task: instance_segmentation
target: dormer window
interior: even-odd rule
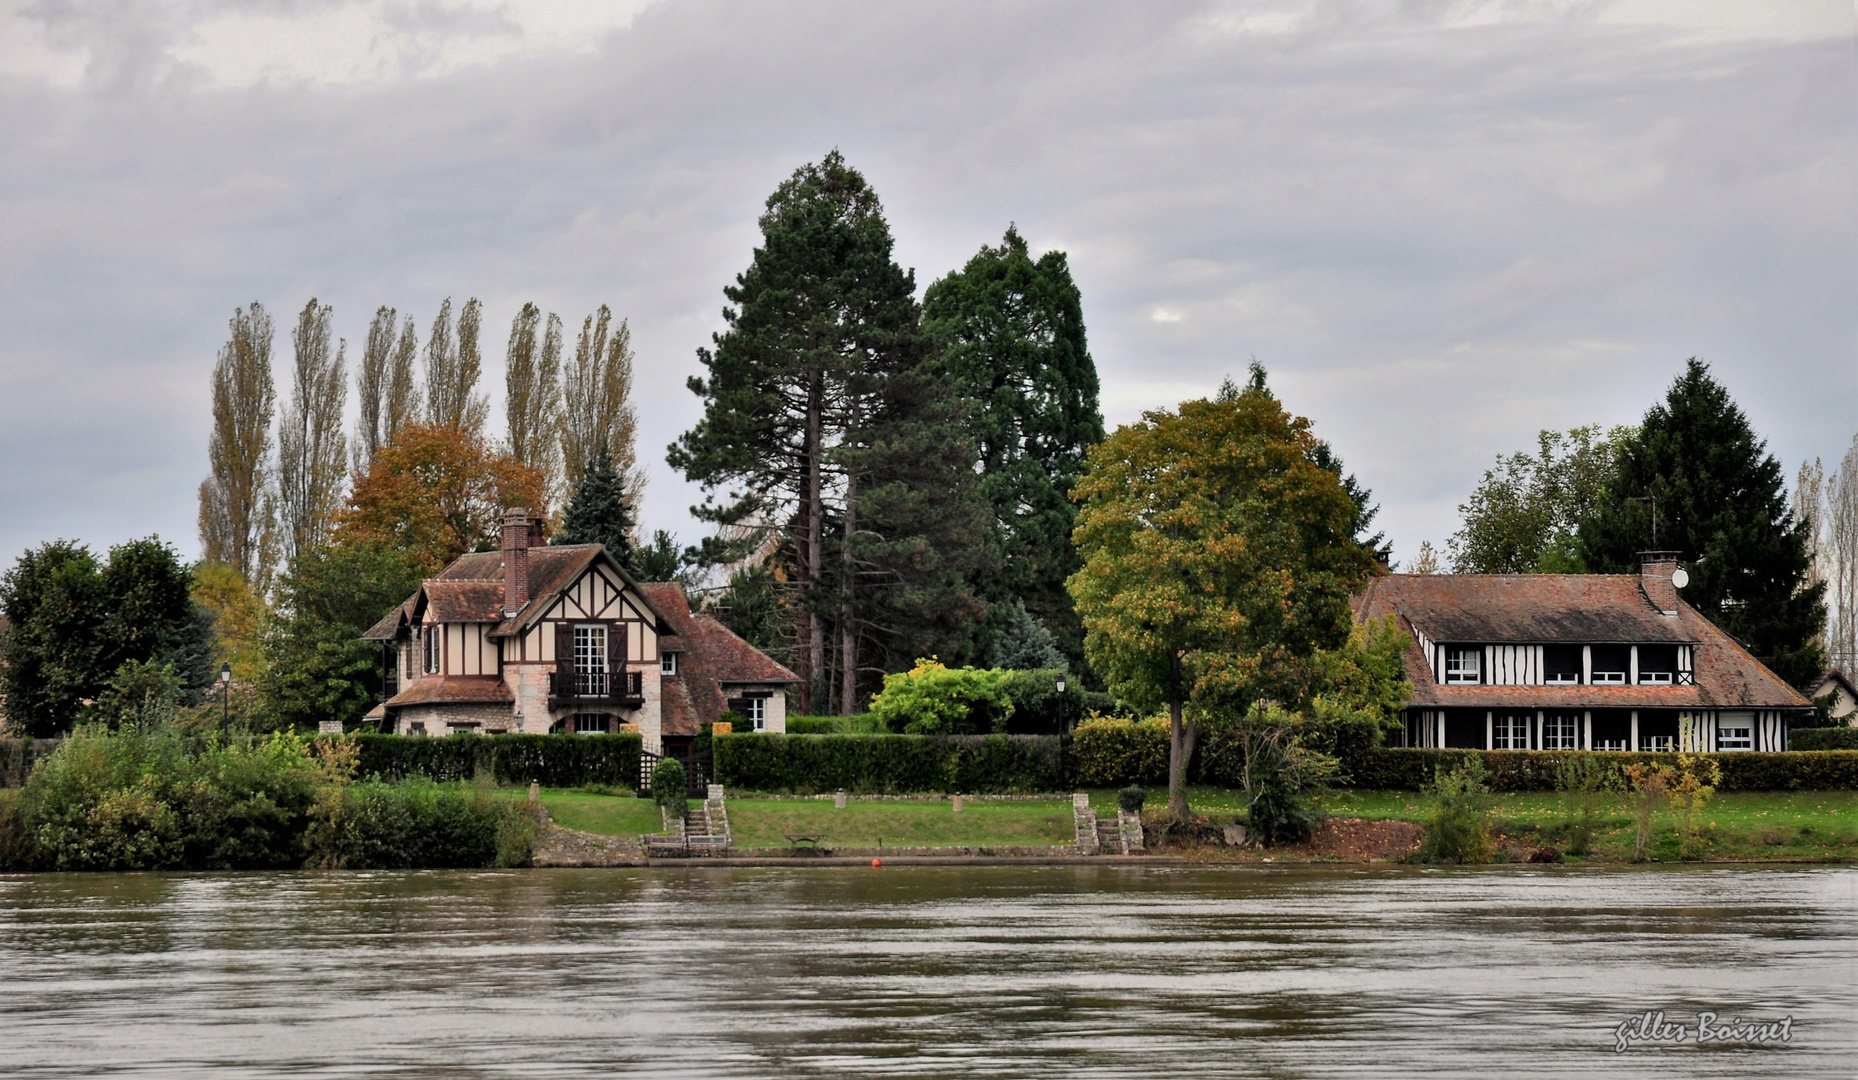
[[[1638,663],[1638,683],[1644,685],[1670,686],[1677,683],[1678,649],[1676,645],[1642,645],[1637,647]]]
[[[1449,685],[1465,685],[1481,683],[1481,671],[1482,649],[1475,647],[1448,647],[1446,651],[1445,666],[1445,683]]]
[[[1631,645],[1606,645],[1596,644],[1591,647],[1592,664],[1591,681],[1592,685],[1626,685],[1629,681],[1628,674],[1631,663]]]
[[[1580,685],[1582,674],[1582,648],[1577,645],[1545,645],[1543,649],[1543,665],[1544,683],[1548,685]]]

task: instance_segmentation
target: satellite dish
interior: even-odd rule
[[[1686,571],[1681,567],[1674,570],[1671,580],[1674,587],[1680,589],[1686,587],[1689,581],[1689,577]]]

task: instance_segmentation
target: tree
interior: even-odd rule
[[[1306,682],[1311,656],[1346,645],[1354,622],[1347,600],[1375,569],[1374,553],[1355,536],[1360,511],[1334,470],[1322,463],[1308,419],[1291,416],[1256,378],[1250,387],[1216,401],[1186,401],[1177,412],[1148,411],[1141,422],[1120,428],[1091,452],[1076,494],[1081,504],[1074,538],[1084,565],[1068,582],[1086,631],[1086,654],[1116,694],[1141,708],[1167,707],[1170,719],[1170,814],[1186,817],[1185,769],[1194,747],[1197,719],[1214,714],[1238,716],[1288,683]]]
[[[366,542],[351,542],[307,551],[292,564],[279,583],[277,612],[263,638],[267,664],[259,682],[267,713],[279,727],[309,729],[324,719],[355,723],[383,696],[383,658],[380,644],[360,639],[371,625],[418,588],[424,569],[413,553]]]
[[[1634,435],[1630,427],[1618,427],[1606,433],[1594,424],[1566,432],[1540,431],[1536,456],[1520,453],[1500,457],[1465,504],[1458,507],[1463,525],[1447,543],[1455,573],[1497,574],[1586,572],[1578,540],[1581,523],[1593,514],[1615,474],[1620,448]]]
[[[1440,573],[1440,564],[1436,550],[1428,539],[1422,541],[1411,565],[1405,568],[1405,573],[1425,575]]]
[[[249,309],[238,309],[230,322],[230,338],[219,352],[213,375],[213,429],[209,443],[210,476],[199,488],[199,529],[205,558],[234,566],[247,581],[261,586],[270,570],[266,500],[275,392],[271,370],[272,322],[261,304],[254,302]]]
[[[513,321],[506,359],[506,414],[509,454],[540,472],[551,492],[557,479],[557,430],[561,417],[560,370],[562,339],[560,318],[549,312],[539,346],[537,339],[537,327],[544,325],[539,307],[526,302]]]
[[[171,547],[152,537],[112,547],[107,563],[100,564],[86,547],[67,541],[52,541],[26,553],[0,580],[0,605],[9,623],[0,638],[0,691],[5,694],[8,719],[36,737],[55,735],[72,725],[85,701],[99,698],[122,666],[152,662],[178,669],[193,682],[184,688],[196,694],[209,679],[198,662],[200,613],[189,598],[190,575]]]
[[[294,360],[291,403],[280,420],[276,493],[284,558],[293,561],[301,552],[324,542],[340,500],[347,459],[341,416],[346,402],[345,341],[336,347],[331,357],[332,307],[311,299],[301,313],[293,333]]]
[[[645,475],[636,458],[636,413],[631,399],[634,355],[630,346],[630,330],[626,319],[612,329],[610,309],[604,305],[584,320],[574,357],[563,378],[563,410],[561,422],[561,448],[567,486],[578,487],[582,474],[603,447],[635,498],[643,490]]]
[[[371,320],[361,363],[357,371],[357,390],[358,416],[353,451],[352,469],[357,474],[365,473],[380,445],[391,440],[391,431],[398,428],[390,414],[396,387],[395,342],[397,311],[382,305]]]
[[[338,519],[335,537],[338,543],[372,545],[404,551],[425,573],[435,573],[464,551],[493,549],[500,534],[502,513],[509,507],[540,507],[545,494],[540,473],[512,457],[493,452],[482,440],[461,429],[414,424],[402,430],[395,444],[380,449],[367,475],[358,478]]]
[[[1826,485],[1825,518],[1826,579],[1833,612],[1828,631],[1828,653],[1833,662],[1849,675],[1858,664],[1858,436],[1855,436],[1840,465]]]
[[[818,163],[802,166],[770,196],[760,221],[763,243],[727,295],[726,330],[698,355],[708,374],[689,383],[705,403],[704,416],[670,448],[670,463],[707,491],[697,516],[742,533],[742,549],[784,547],[793,551],[789,609],[796,621],[795,664],[802,679],[801,709],[811,711],[816,698],[836,696],[842,712],[859,709],[858,680],[874,673],[861,649],[882,639],[886,664],[897,663],[913,629],[972,618],[953,540],[975,544],[961,500],[971,491],[973,452],[944,406],[947,393],[922,368],[928,353],[914,296],[914,277],[892,261],[893,242],[880,202],[864,178],[835,151]]]
[[[414,372],[418,351],[418,340],[413,318],[409,314],[404,321],[398,341],[394,348],[387,382],[383,392],[382,417],[382,444],[391,444],[397,441],[400,431],[417,420],[417,389]]]
[[[1797,687],[1806,687],[1823,672],[1824,656],[1819,637],[1825,621],[1824,584],[1810,584],[1809,526],[1790,512],[1781,467],[1707,366],[1692,358],[1665,398],[1648,411],[1638,432],[1620,446],[1617,471],[1579,534],[1584,561],[1594,572],[1637,573],[1642,550],[1669,549],[1690,560],[1683,600],[1742,642],[1777,675]]]
[[[995,639],[990,649],[989,666],[998,669],[1036,671],[1068,669],[1069,660],[1058,647],[1055,636],[1019,602],[1011,606],[1011,616],[1004,629]]]
[[[455,329],[451,321],[451,301],[449,297],[442,304],[428,339],[426,381],[426,423],[436,427],[455,429],[476,438],[482,434],[488,407],[484,399],[475,392],[481,373],[481,355],[479,344],[481,305],[476,298],[469,299],[459,314]]]
[[[694,549],[681,549],[675,536],[667,530],[654,530],[651,542],[634,551],[635,576],[641,581],[660,582],[676,582],[688,586],[692,584],[696,553]]]
[[[215,641],[211,665],[215,673],[222,662],[230,666],[233,680],[242,685],[252,685],[263,672],[264,660],[261,637],[269,611],[262,597],[254,593],[236,571],[225,564],[201,562],[192,568],[193,585],[191,591],[193,602],[212,617]]]
[[[610,454],[602,446],[584,472],[564,515],[562,523],[553,540],[557,544],[602,544],[620,565],[636,576],[639,572],[632,537],[636,525],[623,479],[616,471]]]
[[[1056,635],[1065,654],[1081,662],[1083,632],[1063,583],[1078,567],[1070,538],[1076,510],[1068,495],[1081,474],[1087,449],[1104,438],[1095,366],[1087,347],[1080,297],[1063,252],[1049,251],[1034,260],[1016,227],[1009,227],[999,247],[984,246],[964,267],[929,286],[923,302],[924,327],[935,343],[934,368],[967,407],[966,423],[976,445],[980,492],[990,506],[1000,552],[1000,571],[976,584],[990,604],[1019,604]]]

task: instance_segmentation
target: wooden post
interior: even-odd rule
[[[1640,748],[1639,733],[1638,710],[1632,710],[1630,714],[1630,735],[1628,749],[1635,752]]]

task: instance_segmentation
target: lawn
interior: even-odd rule
[[[788,835],[820,835],[822,846],[839,848],[1056,845],[1075,841],[1075,828],[1070,803],[1061,801],[1019,802],[967,802],[961,813],[954,812],[950,800],[851,800],[843,811],[835,808],[831,800],[730,799],[726,804],[735,848],[789,848]]]
[[[542,803],[552,820],[566,828],[605,835],[631,837],[662,832],[662,822],[659,810],[653,800],[625,795],[611,795],[581,790],[544,789],[541,794]]]

